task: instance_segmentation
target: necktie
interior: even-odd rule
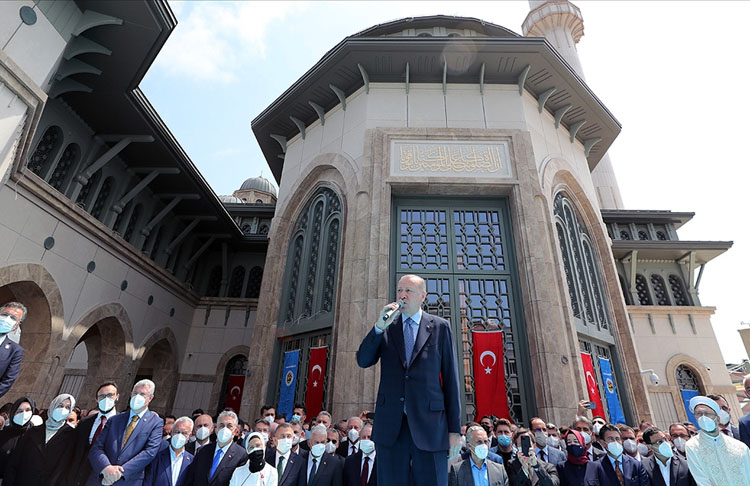
[[[357,451],[356,447],[353,443],[351,446],[350,456],[351,455],[352,455],[356,453]]]
[[[542,461],[546,461],[544,450],[540,450],[540,458]]]
[[[284,456],[280,456],[279,458],[277,470],[278,470],[278,478],[281,479],[282,475],[283,477],[284,465]]]
[[[412,354],[415,342],[412,325],[414,322],[411,318],[407,318],[405,321],[406,328],[404,334],[404,339],[405,349],[406,355],[407,365],[411,363]]]
[[[96,441],[99,435],[103,429],[106,422],[106,416],[102,415],[101,418],[100,423],[92,439],[91,443],[94,444]]]
[[[620,461],[616,459],[615,464],[615,470],[618,481],[620,486],[624,486],[624,476],[620,468]]]
[[[140,417],[138,415],[134,415],[131,420],[127,427],[124,435],[123,442],[122,446],[125,447]]]
[[[725,435],[729,435],[728,429],[722,429],[722,431]]]
[[[362,469],[361,482],[361,486],[367,486],[368,479],[369,473],[369,457],[365,456],[365,461]]]
[[[213,477],[220,462],[223,454],[223,449],[219,448],[217,443],[217,450],[213,459],[209,478],[213,478]]]
[[[316,473],[317,465],[316,466],[317,459],[313,457],[313,463],[308,480],[308,486],[312,484],[314,478]]]

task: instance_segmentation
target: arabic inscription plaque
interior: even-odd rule
[[[442,175],[454,177],[476,177],[487,176],[501,178],[507,178],[512,177],[510,162],[509,145],[506,141],[491,142],[487,141],[426,141],[394,140],[391,144],[391,174],[396,175],[412,175],[435,176]]]

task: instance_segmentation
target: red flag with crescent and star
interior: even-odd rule
[[[310,348],[310,354],[305,402],[308,417],[316,417],[322,409],[327,353],[327,346]]]
[[[581,352],[582,362],[585,375],[589,398],[590,401],[596,403],[596,408],[591,410],[593,417],[601,417],[606,419],[597,383],[596,376],[593,366],[592,357],[590,353]]]
[[[503,331],[472,331],[473,343],[473,355],[476,408],[476,419],[477,423],[483,416],[493,415],[503,418],[510,418],[505,383],[505,375],[503,355]]]
[[[232,409],[239,414],[245,378],[242,374],[237,376],[229,376],[229,380],[227,389],[227,393],[225,397],[225,407],[233,408]]]

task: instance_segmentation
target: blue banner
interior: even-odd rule
[[[681,390],[681,393],[688,420],[692,423],[697,426],[697,422],[693,414],[690,409],[689,403],[692,398],[699,395],[699,392],[696,390]]]
[[[615,424],[626,424],[625,418],[622,409],[612,373],[610,362],[608,358],[598,357],[599,365],[602,377],[610,418],[610,423]]]
[[[277,415],[284,413],[287,420],[291,420],[293,412],[297,378],[298,366],[300,351],[295,349],[294,351],[286,352],[285,355],[283,368],[280,387],[280,396],[277,411]]]

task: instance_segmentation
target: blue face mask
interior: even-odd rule
[[[296,414],[292,416],[292,420],[301,421],[301,416]]]
[[[11,317],[6,315],[4,316],[0,316],[0,334],[7,334],[11,332],[16,325],[16,321]]]
[[[569,444],[571,445],[567,445],[567,452],[573,456],[576,457],[580,457],[584,455],[586,450],[584,446],[573,444]]]
[[[501,447],[507,447],[511,445],[511,436],[501,435],[497,437],[498,443]]]

